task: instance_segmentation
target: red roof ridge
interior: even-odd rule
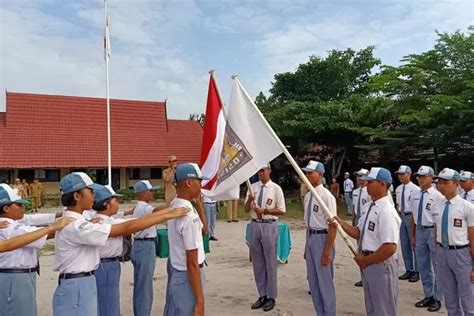
[[[16,92],[8,91],[5,93],[9,96],[30,97],[50,97],[68,99],[76,99],[96,101],[101,100],[105,100],[105,97],[94,97],[84,96],[70,95],[54,94],[36,93],[20,92]],[[128,102],[149,103],[156,103],[161,105],[165,105],[165,101],[142,100],[130,99],[119,98],[119,99],[114,98],[110,98],[110,101],[117,102],[125,102],[130,103]]]

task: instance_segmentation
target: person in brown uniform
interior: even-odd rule
[[[40,183],[38,178],[35,178],[33,182],[30,186],[31,191],[31,195],[33,199],[33,212],[37,212],[39,207],[40,209],[42,205],[42,196],[43,188],[41,183]]]
[[[165,199],[166,205],[170,205],[171,201],[176,197],[176,188],[174,184],[175,173],[177,162],[177,157],[173,155],[171,155],[168,160],[169,166],[169,167],[164,170],[163,173],[163,177],[165,193]]]
[[[23,189],[23,193],[26,194],[22,197],[27,197],[31,196],[30,187],[30,186],[26,180],[27,179],[23,179],[22,182]]]

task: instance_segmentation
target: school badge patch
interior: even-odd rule
[[[462,219],[456,219],[455,217],[454,222],[454,227],[462,227]]]
[[[375,223],[371,221],[369,221],[368,226],[368,230],[370,231],[374,231],[375,229]]]

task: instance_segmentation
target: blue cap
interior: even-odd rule
[[[394,173],[401,174],[408,173],[412,173],[412,171],[410,167],[405,165],[401,165],[397,171]]]
[[[142,180],[135,183],[134,188],[134,192],[136,193],[140,193],[148,190],[153,191],[159,190],[160,188],[160,186],[152,186],[149,180]]]
[[[110,185],[98,185],[98,188],[94,190],[95,198],[95,202],[98,202],[103,201],[111,197],[121,197],[124,195],[118,194],[116,193]]]
[[[362,177],[362,180],[370,181],[371,180],[376,180],[385,182],[389,184],[393,183],[392,182],[392,177],[390,172],[388,169],[380,167],[372,167],[367,175]]]
[[[321,173],[319,174],[323,174],[325,172],[325,168],[323,164],[320,162],[312,160],[310,160],[307,165],[306,167],[302,168],[301,169],[306,172],[313,172],[315,171]]]
[[[98,188],[98,185],[94,183],[91,179],[86,173],[82,172],[75,172],[67,175],[62,178],[60,182],[60,188],[62,195],[78,191],[87,188],[94,190]]]
[[[176,181],[184,180],[185,179],[192,179],[209,180],[209,178],[202,175],[202,173],[199,167],[196,163],[181,163],[183,164],[178,164],[176,167],[176,172],[175,177]]]
[[[459,181],[461,178],[460,173],[455,170],[449,168],[445,168],[435,177],[438,179],[451,180],[455,181]]]
[[[0,205],[6,205],[12,203],[16,203],[23,204],[27,203],[27,200],[23,199],[19,194],[18,196],[18,190],[16,189],[11,188],[8,184],[0,184]]]
[[[432,167],[426,166],[422,165],[415,174],[415,176],[424,176],[428,175],[430,176],[434,176],[434,171]]]

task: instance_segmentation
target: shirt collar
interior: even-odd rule
[[[63,212],[63,217],[71,217],[77,219],[83,219],[85,220],[84,216],[81,214],[73,211],[67,210]]]
[[[12,223],[16,222],[15,221],[15,220],[8,218],[4,217],[0,217],[0,222],[2,221],[6,221],[11,224]],[[24,219],[24,218],[25,217],[21,218]]]
[[[95,216],[96,218],[98,217],[104,219],[108,219],[109,217],[109,216],[102,214],[98,212],[97,212]]]
[[[385,196],[375,201],[372,202],[376,204],[374,205],[380,205],[384,203],[388,203],[388,196],[389,195]]]
[[[458,200],[463,200],[458,193],[457,195],[452,198],[449,200],[448,201],[445,197],[446,201],[447,201],[451,204],[455,204],[455,203],[460,201]]]
[[[260,181],[261,185],[262,186],[267,187],[265,188],[269,187],[272,182],[271,178],[266,184],[262,184],[264,183]]]
[[[183,206],[188,207],[191,209],[194,209],[194,207],[192,203],[188,200],[176,197],[175,200],[181,201],[182,204],[186,204]]]

